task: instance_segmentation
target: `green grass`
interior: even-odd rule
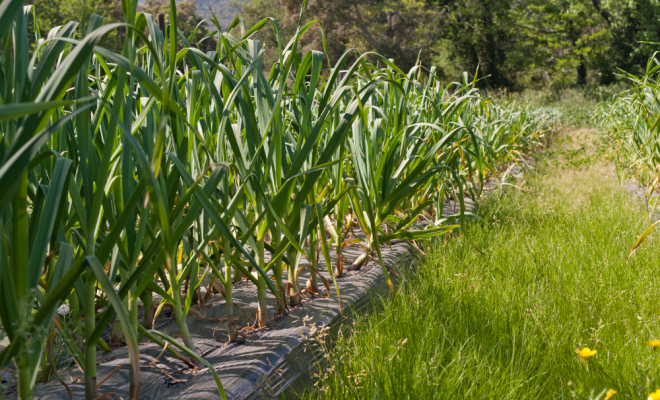
[[[538,108],[548,107],[556,109],[561,112],[564,124],[576,127],[584,127],[593,125],[593,121],[594,113],[599,103],[611,99],[614,95],[623,92],[630,86],[622,82],[607,86],[592,86],[563,89],[558,91],[548,90],[526,90],[522,92],[513,93],[509,94],[505,92],[495,93],[494,95],[500,102],[510,98],[518,104],[527,105]]]
[[[487,222],[471,224],[469,235],[429,244],[425,264],[408,270],[398,295],[377,311],[356,321],[331,351],[312,398],[345,399],[525,399],[604,398],[604,390],[612,388],[618,391],[614,399],[646,399],[649,393],[660,387],[660,351],[653,351],[644,341],[660,337],[660,311],[659,246],[657,238],[650,237],[626,266],[626,259],[635,240],[649,224],[642,205],[618,186],[611,170],[603,162],[557,164],[563,144],[553,146],[550,158],[539,163],[536,174],[530,174],[522,192],[512,188],[488,197],[479,214]],[[584,363],[574,352],[585,345],[599,352]],[[582,133],[583,140],[592,141],[594,136]]]

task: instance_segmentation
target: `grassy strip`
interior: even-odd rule
[[[648,225],[643,207],[618,186],[610,169],[603,162],[567,163],[557,167],[563,144],[550,149],[555,153],[530,177],[522,192],[511,188],[491,196],[479,212],[487,223],[472,224],[468,237],[430,243],[424,267],[405,270],[405,280],[396,297],[388,300],[383,307],[351,325],[351,334],[339,338],[330,353],[314,392],[308,394],[309,398],[356,399],[509,398],[514,399],[605,398],[608,388],[618,391],[615,398],[645,399],[660,386],[660,354],[644,342],[660,338],[660,317],[658,260],[659,240],[649,239],[626,266],[626,259],[636,238]],[[588,346],[598,353],[584,362],[574,351]],[[593,135],[581,133],[582,141],[593,141]]]

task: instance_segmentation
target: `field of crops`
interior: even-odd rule
[[[468,216],[463,212],[444,218],[439,211],[446,199],[478,198],[485,180],[501,167],[543,144],[546,133],[560,118],[552,109],[530,109],[510,103],[494,104],[477,90],[472,80],[443,85],[432,70],[416,67],[406,73],[380,55],[348,53],[331,65],[322,50],[301,53],[300,40],[314,23],[299,26],[294,37],[277,41],[279,60],[267,70],[259,59],[264,45],[253,37],[262,29],[278,30],[275,20],[267,19],[250,28],[237,18],[228,30],[210,33],[217,39],[216,52],[200,52],[190,33],[177,32],[175,0],[171,0],[170,24],[163,33],[153,15],[137,13],[137,1],[122,1],[125,23],[105,25],[99,15],[84,15],[40,38],[34,8],[18,0],[4,0],[0,5],[0,238],[0,315],[5,346],[0,353],[0,365],[16,376],[18,398],[31,399],[35,384],[56,378],[53,343],[64,346],[67,354],[84,373],[86,398],[97,398],[97,349],[109,350],[104,334],[111,327],[110,340],[130,349],[131,398],[140,398],[140,341],[150,339],[193,366],[211,366],[198,354],[185,320],[192,304],[199,302],[198,289],[204,277],[211,277],[210,289],[226,296],[228,341],[240,335],[233,320],[232,284],[246,278],[255,284],[259,301],[258,326],[268,326],[267,307],[276,307],[277,316],[301,302],[301,291],[318,291],[317,270],[328,270],[333,278],[348,268],[357,269],[370,258],[380,259],[380,244],[395,240],[416,241],[459,229]],[[367,237],[363,256],[344,262],[340,254],[351,225],[357,224]],[[181,335],[176,339],[152,329],[154,320],[166,305],[172,308]],[[122,54],[96,46],[99,40],[114,29],[126,31]],[[310,261],[312,272],[309,282],[298,282],[301,256]],[[338,252],[336,266],[318,260],[330,260],[329,251]],[[221,382],[214,373],[220,397],[225,397]],[[267,305],[267,296],[279,299]],[[56,311],[65,304],[67,312]]]
[[[627,75],[628,80],[632,83],[630,89],[599,105],[594,116],[594,121],[603,127],[604,133],[603,138],[608,148],[608,157],[615,161],[619,177],[632,177],[644,185],[654,189],[658,186],[658,165],[660,165],[660,110],[660,88],[658,80],[660,70],[659,59],[655,56],[649,59],[645,73],[643,76]]]

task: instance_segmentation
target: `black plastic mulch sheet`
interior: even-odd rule
[[[330,323],[339,313],[339,305],[335,288],[327,272],[321,272],[330,284],[330,296],[326,298],[318,296],[312,299],[306,295],[302,305],[290,310],[289,314],[275,321],[267,329],[250,332],[243,343],[227,343],[226,322],[223,322],[225,303],[221,295],[217,295],[203,306],[195,306],[196,313],[189,313],[187,322],[195,344],[200,354],[214,367],[220,378],[229,399],[255,398],[263,390],[276,394],[286,387],[289,382],[278,378],[277,367],[282,365],[285,356],[305,341],[309,334],[311,324],[321,327]],[[140,345],[141,399],[221,399],[212,373],[206,368],[194,372],[188,364],[178,359],[157,345],[144,339]],[[108,353],[98,352],[97,383],[117,368],[124,365],[104,382],[98,390],[99,396],[128,399],[129,381],[128,353],[126,347],[120,347]],[[344,309],[348,309],[364,296],[370,288],[387,285],[380,265],[370,260],[360,271],[348,272],[338,280]],[[243,282],[234,286],[233,293],[235,305],[235,316],[248,318],[237,318],[235,322],[238,328],[250,319],[249,326],[255,325],[255,318],[250,318],[256,311],[256,287],[250,282]],[[58,371],[60,377],[72,392],[74,399],[84,399],[83,374],[73,366]],[[382,246],[381,250],[386,264],[395,267],[402,262],[410,262],[411,251],[406,244],[396,244],[391,247]],[[70,396],[64,385],[55,380],[36,387],[35,398],[53,400],[59,399],[68,400]],[[177,323],[166,313],[161,313],[155,328],[171,336],[178,335]],[[363,251],[359,245],[344,248],[344,255],[351,261]],[[308,269],[299,276],[299,283],[303,287],[309,275]],[[319,291],[325,294],[325,287],[319,279]],[[270,318],[274,312],[273,302],[269,302]],[[326,269],[322,259],[319,268]]]
[[[295,373],[286,374],[285,356],[301,346],[308,338],[312,323],[317,327],[327,326],[339,313],[339,304],[334,286],[327,272],[321,272],[330,284],[329,298],[306,296],[302,305],[290,310],[289,314],[275,321],[264,330],[250,332],[243,343],[227,343],[226,324],[223,320],[225,304],[223,297],[217,294],[203,306],[194,306],[187,319],[189,329],[199,353],[214,367],[220,378],[229,399],[261,398],[262,394],[278,395],[297,377]],[[140,345],[141,399],[221,399],[212,373],[206,368],[194,372],[188,364],[176,358],[156,344],[143,339]],[[128,399],[129,381],[127,347],[120,347],[108,353],[98,353],[97,382],[101,383],[114,370],[119,369],[103,382],[98,391],[99,395],[111,399]],[[364,300],[376,288],[388,288],[381,267],[370,260],[360,271],[348,272],[341,278],[337,278],[345,312]],[[250,319],[249,326],[254,325],[257,300],[255,284],[245,281],[234,286],[233,293],[236,317],[235,323],[238,328]],[[396,269],[404,263],[412,263],[416,253],[403,242],[392,246],[381,245],[384,264]],[[74,399],[84,399],[83,375],[74,365],[58,371],[61,379],[71,391]],[[57,379],[48,383],[36,385],[35,398],[46,400],[70,400],[69,391]],[[178,334],[178,328],[168,312],[162,312],[157,320],[156,329],[174,337]],[[345,247],[343,256],[352,261],[364,250],[358,244]],[[444,215],[458,214],[458,206],[453,201],[445,204]],[[299,276],[299,285],[303,287],[309,275],[308,269]],[[325,264],[321,256],[318,269],[325,271]],[[269,309],[273,318],[274,303],[270,300]],[[323,283],[319,280],[319,291],[326,292]],[[295,362],[311,363],[311,359],[305,358]],[[474,203],[468,202],[468,211],[474,210]],[[335,250],[331,248],[330,253],[334,261]],[[301,267],[307,262],[301,259]],[[345,270],[350,264],[345,262]]]

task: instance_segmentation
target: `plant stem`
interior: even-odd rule
[[[282,258],[277,259],[273,266],[273,272],[275,279],[276,283],[276,287],[284,301],[286,298],[285,289],[282,281],[283,267],[282,268],[283,263]],[[278,226],[273,232],[271,244],[273,248],[277,248],[278,246],[281,235],[281,230]],[[278,301],[276,310],[275,315],[283,315],[285,312],[285,304]]]
[[[258,309],[258,320],[260,328],[266,327],[268,323],[267,304],[266,293],[267,295],[267,285],[265,280],[261,274],[259,274],[257,281]],[[263,269],[265,267],[264,252],[264,237],[257,238],[256,261],[259,266]]]
[[[225,265],[224,269],[225,275],[225,299],[226,303],[225,307],[225,311],[227,319],[227,325],[229,341],[235,341],[237,336],[236,329],[234,322],[234,317],[233,296],[232,292],[231,269],[231,253],[229,249],[229,245],[225,241],[225,248],[226,250],[224,255]]]
[[[18,396],[20,400],[32,400],[32,388],[30,368],[29,367],[27,354],[28,349],[26,344],[22,352],[23,354],[17,366],[18,388]]]
[[[143,317],[142,326],[146,329],[152,329],[154,312],[153,311],[153,298],[151,289],[145,289],[140,295],[140,299],[142,300],[143,306]]]
[[[82,315],[78,296],[74,291],[69,297],[69,307],[70,311],[69,315],[71,322],[71,328],[72,336],[76,341],[80,350],[84,350],[82,330]]]
[[[318,261],[316,252],[318,243],[316,230],[310,232],[309,240],[310,272],[310,276],[308,282],[308,289],[318,294],[318,283],[316,271],[317,263]]]
[[[240,269],[236,268],[235,269],[233,280],[233,283],[240,283],[242,279],[242,273]]]
[[[197,354],[198,353],[195,347],[187,325],[186,316],[183,311],[181,305],[180,307],[181,302],[179,301],[178,304],[173,307],[175,315],[175,319],[185,346],[189,349]],[[197,362],[198,366],[202,366],[201,362]],[[180,300],[180,295],[178,299],[174,299],[176,300]]]
[[[197,354],[197,351],[195,347],[187,325],[186,316],[183,310],[183,304],[181,300],[181,289],[180,284],[177,280],[176,276],[177,276],[174,265],[177,261],[173,259],[172,266],[172,271],[170,271],[170,278],[172,291],[172,296],[175,302],[176,303],[172,304],[176,322],[185,346],[189,349]],[[197,364],[201,367],[203,364],[199,361]]]
[[[19,302],[19,311],[23,313],[27,316],[29,308],[29,273],[28,268],[29,252],[27,248],[28,238],[27,197],[27,172],[23,172],[19,179],[17,190],[12,200],[12,262],[15,290],[16,296]],[[22,347],[16,361],[17,365],[18,393],[20,399],[32,399],[31,376],[29,365],[29,344],[27,341]]]
[[[336,259],[335,268],[335,276],[339,277],[343,276],[343,250],[341,240],[341,230],[337,236],[335,240]],[[338,222],[338,226],[340,226],[341,222],[342,221]]]
[[[85,340],[85,393],[86,399],[96,399],[97,395],[96,382],[96,343]],[[85,307],[84,313],[85,317],[84,326],[86,338],[92,337],[95,327],[95,293],[96,279],[91,271],[88,269],[86,278]]]
[[[127,298],[129,299],[128,306],[129,319],[131,323],[130,329],[134,331],[136,337],[138,337],[138,307],[137,298],[134,298],[136,287],[135,283],[130,286],[129,291]],[[138,391],[140,383],[138,379],[136,379],[136,375],[133,370],[133,372],[129,374],[129,380],[130,392],[131,394],[136,393],[136,384],[138,387]],[[133,361],[133,352],[129,351],[129,365],[139,365],[139,358]],[[131,274],[135,269],[133,266],[131,269]]]
[[[27,248],[28,242],[27,189],[27,172],[24,172],[19,179],[17,190],[13,198],[12,205],[12,261],[15,291],[16,297],[23,302],[22,306],[27,307],[29,287],[29,273],[28,268],[29,256],[29,252]]]
[[[287,267],[287,272],[288,272],[287,276],[289,296],[289,305],[293,307],[299,305],[301,302],[301,297],[298,291],[298,286],[297,279],[295,275],[297,269],[299,264],[300,256],[299,252],[294,249],[288,250],[288,255],[289,261],[293,263]]]

